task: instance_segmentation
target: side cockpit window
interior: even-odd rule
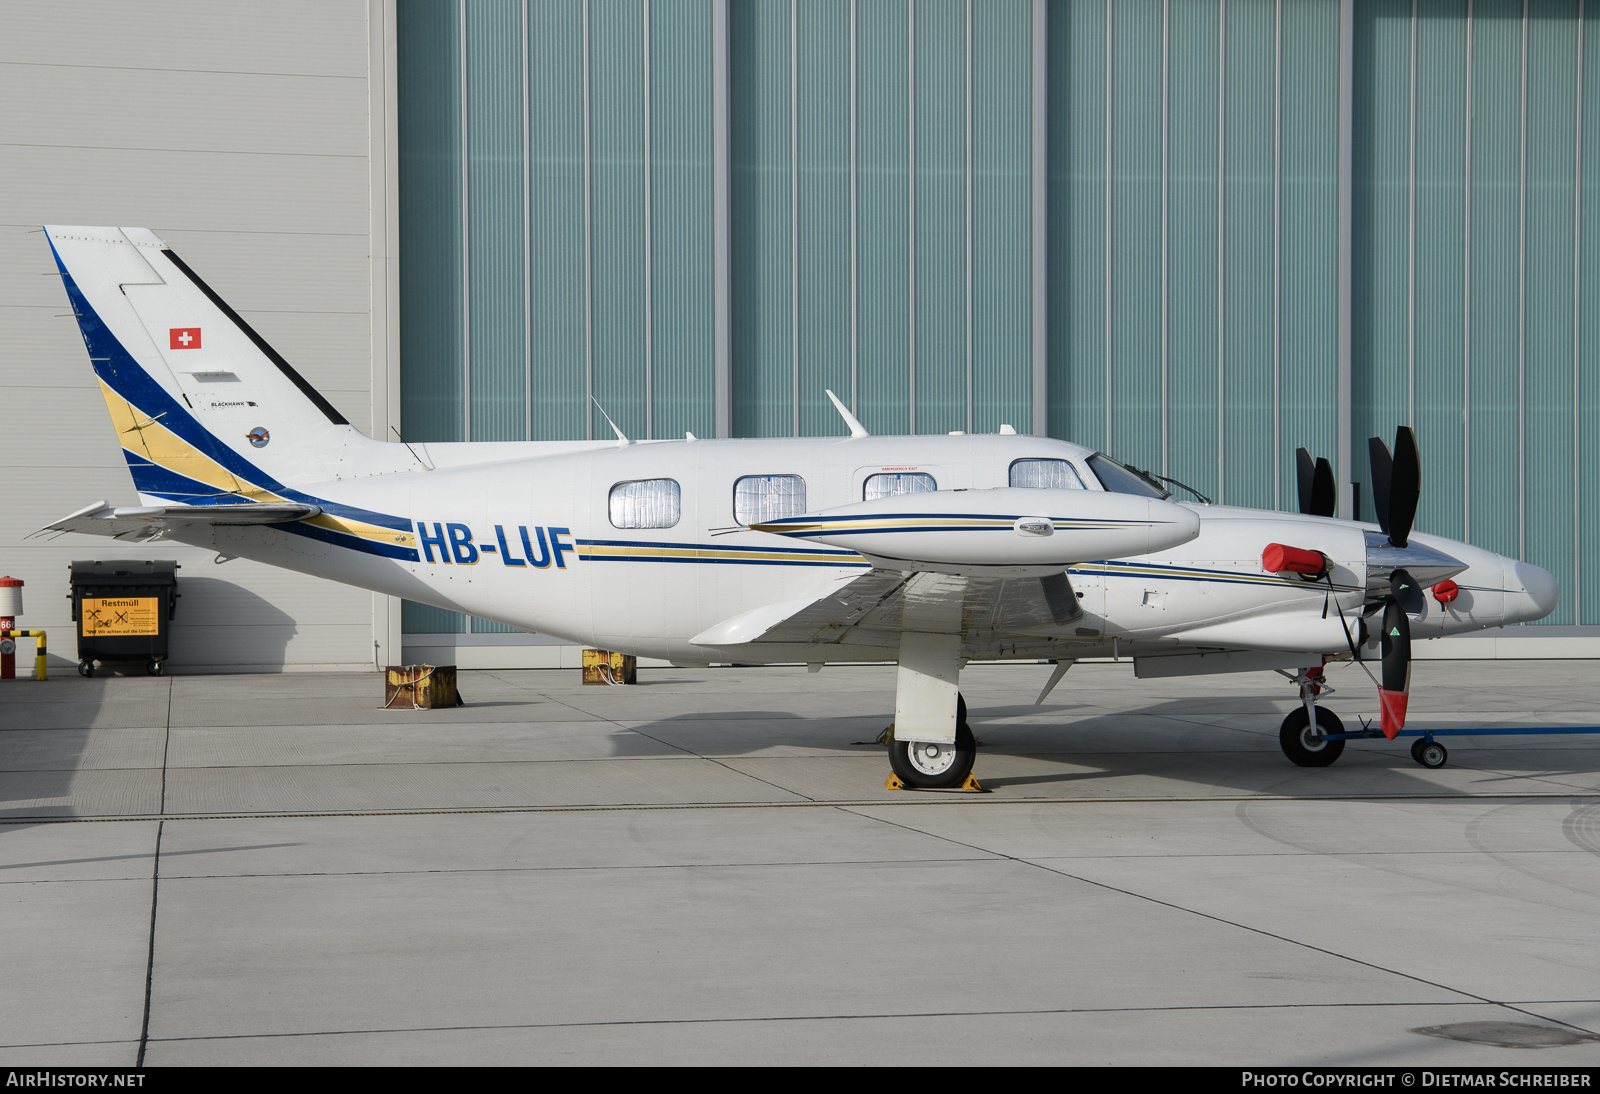
[[[618,483],[612,487],[609,497],[609,515],[611,524],[617,529],[653,529],[673,527],[679,523],[681,516],[681,491],[679,483],[672,479],[649,479]]]
[[[734,518],[739,524],[748,525],[804,514],[807,510],[805,479],[795,475],[757,475],[741,477],[736,481],[734,489]]]
[[[878,473],[870,475],[864,481],[863,500],[869,501],[890,496],[938,490],[934,476],[924,473]]]
[[[1055,489],[1086,489],[1080,477],[1068,461],[1059,459],[1021,459],[1013,462],[1009,470],[1009,486],[1016,488]]]

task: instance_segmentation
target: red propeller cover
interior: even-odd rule
[[[1442,604],[1448,604],[1457,599],[1460,591],[1459,586],[1452,580],[1446,579],[1433,586],[1432,591],[1437,601]]]
[[[1407,692],[1379,689],[1381,715],[1381,729],[1387,739],[1393,740],[1404,727],[1409,697]]]
[[[1326,572],[1328,564],[1326,557],[1319,551],[1301,549],[1277,543],[1271,543],[1263,550],[1262,565],[1268,572],[1279,573],[1290,572],[1317,576],[1321,576]]]

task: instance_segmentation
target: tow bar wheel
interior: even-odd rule
[[[1419,764],[1430,769],[1442,768],[1448,762],[1448,751],[1443,745],[1436,741],[1425,738],[1419,738],[1411,747],[1412,758]]]
[[[1346,746],[1344,740],[1326,740],[1323,735],[1344,733],[1344,728],[1340,719],[1329,710],[1320,706],[1316,708],[1317,724],[1321,735],[1313,735],[1305,708],[1299,704],[1284,720],[1280,729],[1280,745],[1287,758],[1296,765],[1304,767],[1324,767],[1336,762]]]
[[[924,789],[945,789],[963,785],[971,771],[975,760],[975,739],[970,726],[964,723],[958,723],[954,745],[893,740],[890,747],[890,761],[894,772],[906,786]]]

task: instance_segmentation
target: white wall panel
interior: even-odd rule
[[[0,447],[0,571],[26,580],[24,626],[48,630],[53,657],[75,658],[75,634],[66,597],[68,565],[74,559],[176,558],[182,595],[172,630],[172,670],[355,667],[372,664],[372,594],[241,560],[214,566],[211,552],[171,544],[129,545],[91,537],[23,540],[30,531],[92,501],[133,502],[136,497],[58,279],[39,223],[143,225],[155,230],[359,428],[371,420],[367,3],[290,2],[7,5],[0,7],[0,100],[29,107],[0,112],[0,427],[9,427],[12,442]]]

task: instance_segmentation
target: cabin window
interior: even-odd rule
[[[1059,459],[1021,459],[1013,462],[1009,470],[1009,486],[1016,488],[1057,489],[1084,489],[1083,481],[1068,461]]]
[[[734,488],[734,507],[735,519],[739,524],[749,525],[804,514],[807,510],[805,481],[797,475],[757,475],[738,478]]]
[[[864,485],[864,500],[870,501],[889,496],[938,490],[934,477],[925,473],[878,473],[867,476]]]
[[[679,483],[672,479],[651,479],[619,483],[612,487],[609,497],[609,513],[611,525],[619,529],[669,528],[678,524],[681,516],[681,492]]]

